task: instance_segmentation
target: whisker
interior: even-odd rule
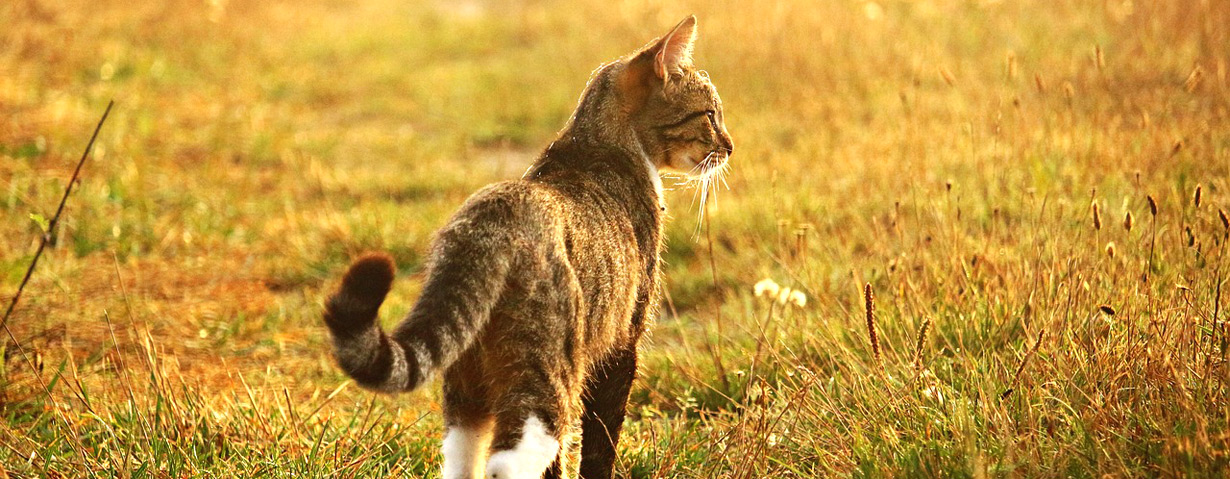
[[[700,193],[698,188],[693,190],[693,196],[689,208],[695,206],[697,202],[697,199]],[[694,177],[688,176],[684,185],[692,185],[695,181]]]
[[[689,171],[689,177],[695,178],[697,176],[703,176],[706,174],[702,172],[700,175],[692,175],[695,173],[700,169],[701,169],[711,156],[712,156],[713,152],[709,152],[711,153],[705,157],[705,158],[695,164]]]
[[[685,175],[678,185],[683,186],[695,185],[691,206],[697,208],[698,219],[692,240],[698,240],[707,218],[707,214],[710,198],[717,207],[720,188],[730,189],[729,185],[726,180],[729,164],[728,160],[729,156],[716,150],[709,152],[703,159],[695,164]],[[716,159],[720,163],[714,167],[710,161]]]
[[[729,191],[730,188],[725,178],[730,174],[728,168],[730,164],[728,160],[724,161],[718,173],[718,178],[723,186]]]

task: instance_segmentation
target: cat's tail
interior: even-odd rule
[[[367,254],[350,265],[338,289],[327,301],[324,317],[333,339],[335,357],[341,368],[359,384],[368,389],[388,393],[410,391],[427,381],[432,373],[449,365],[472,344],[487,321],[490,311],[502,290],[508,262],[499,254],[489,254],[481,261],[461,265],[437,264],[429,276],[418,301],[408,317],[392,334],[386,334],[377,321],[379,307],[390,290],[395,270],[392,259],[386,254]],[[475,265],[484,270],[476,271]]]

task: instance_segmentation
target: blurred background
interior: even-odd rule
[[[439,431],[437,390],[378,399],[347,384],[332,364],[319,318],[321,298],[350,259],[366,249],[393,253],[402,275],[384,312],[385,323],[396,322],[416,297],[430,235],[472,191],[491,182],[517,178],[566,122],[592,70],[660,36],[689,13],[700,19],[695,62],[717,85],[739,153],[701,224],[696,191],[680,184],[668,192],[667,300],[645,354],[618,471],[629,477],[884,476],[1212,475],[1228,463],[1224,226],[1230,165],[1229,4],[1221,1],[777,1],[773,2],[177,0],[159,2],[11,0],[0,6],[0,282],[4,299],[16,291],[74,166],[108,100],[116,102],[53,240],[8,326],[0,390],[0,464],[16,475],[110,471],[160,477],[247,474],[356,475],[434,472]],[[805,295],[805,305],[757,295],[753,285],[765,279]],[[878,346],[868,340],[866,285],[876,294]]]

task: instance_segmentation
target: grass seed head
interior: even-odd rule
[[[1193,204],[1195,208],[1199,208],[1201,204],[1202,194],[1202,185],[1197,185],[1194,191],[1193,198]]]
[[[925,318],[920,328],[916,343],[914,358],[914,364],[913,364],[915,371],[922,371],[922,355],[927,336],[932,323],[930,317]]]
[[[1112,241],[1108,242],[1105,248],[1105,251],[1108,257],[1113,259],[1115,257],[1116,251],[1115,243]]]
[[[1134,223],[1133,216],[1130,211],[1126,212],[1123,225],[1125,229],[1130,232],[1132,229]]]
[[[1151,195],[1147,195],[1146,199],[1148,204],[1151,216],[1156,216],[1158,212],[1158,207],[1155,199]]]
[[[1100,211],[1099,205],[1095,202],[1092,207],[1093,221],[1094,226],[1096,230],[1100,230],[1102,226]]]
[[[874,358],[877,364],[881,364],[881,358],[880,349],[876,327],[875,314],[874,297],[870,283],[866,283],[864,289],[864,293],[866,313],[866,319],[870,341]]]
[[[1223,229],[1230,232],[1230,217],[1228,217],[1226,212],[1222,209],[1218,209],[1219,218],[1223,225]]]

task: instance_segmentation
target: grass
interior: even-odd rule
[[[394,398],[373,396],[349,384],[331,363],[319,315],[322,296],[352,256],[369,248],[390,251],[403,272],[384,314],[389,323],[406,313],[420,286],[422,256],[432,233],[470,192],[487,183],[516,177],[566,120],[592,68],[639,46],[692,12],[701,19],[697,59],[718,85],[738,150],[728,182],[699,225],[692,190],[668,191],[667,302],[645,351],[617,471],[625,477],[1221,477],[1230,466],[1226,227],[1218,212],[1230,209],[1230,139],[1228,67],[1230,8],[1220,2],[864,1],[696,4],[323,1],[18,2],[0,7],[0,209],[0,297],[14,293],[42,232],[31,213],[50,218],[88,134],[110,98],[117,104],[10,326],[26,357],[6,337],[0,381],[0,470],[12,477],[422,476],[438,470],[439,388]],[[802,308],[754,295],[753,285],[766,278],[808,296]],[[868,335],[864,286],[873,293],[878,354]]]

